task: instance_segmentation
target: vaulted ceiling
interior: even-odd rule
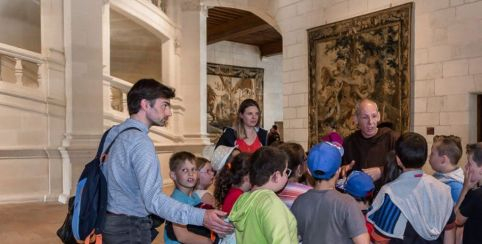
[[[282,38],[277,30],[257,16],[250,12],[237,9],[218,7],[208,9],[207,28],[207,43],[212,44],[221,41],[229,41],[247,44],[257,46],[261,52],[261,56],[269,56],[282,53]]]

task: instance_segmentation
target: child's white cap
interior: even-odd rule
[[[233,151],[236,147],[230,147],[222,145],[219,145],[219,146],[215,148],[213,155],[211,159],[211,164],[214,170],[218,171],[222,169],[226,163],[227,160]]]

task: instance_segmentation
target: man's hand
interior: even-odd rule
[[[341,167],[340,178],[345,178],[347,174],[347,172],[351,171],[355,164],[355,162],[353,159],[350,163],[350,164],[345,165]]]
[[[363,169],[363,173],[364,172],[370,176],[373,180],[374,181],[376,181],[381,178],[381,176],[382,172],[380,167],[373,167],[369,168]]]
[[[226,217],[227,214],[225,212],[217,210],[206,210],[204,217],[203,224],[205,227],[210,229],[218,234],[223,236],[232,233],[234,229],[232,225],[232,224],[225,222],[222,218],[222,217]]]

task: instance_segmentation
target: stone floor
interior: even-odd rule
[[[61,243],[60,239],[56,236],[56,232],[63,222],[67,212],[67,205],[63,205],[59,203],[26,203],[24,204],[6,204],[0,205],[0,243],[13,244],[35,243],[36,244],[48,244]],[[163,226],[159,228],[160,233],[153,243],[164,243],[162,236]]]

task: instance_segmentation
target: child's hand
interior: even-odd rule
[[[474,188],[478,181],[473,177],[474,172],[470,169],[469,163],[467,163],[464,167],[464,185],[463,187],[467,189],[471,189]]]

